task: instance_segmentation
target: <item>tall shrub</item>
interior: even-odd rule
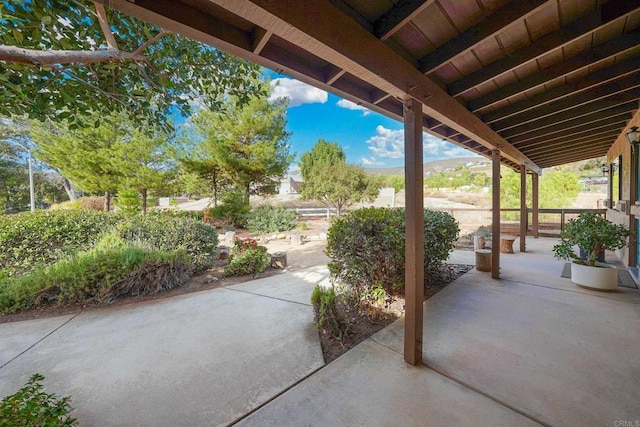
[[[253,209],[248,216],[247,229],[255,233],[264,234],[268,233],[288,231],[294,229],[297,225],[297,215],[295,211],[282,207],[277,207],[269,205],[262,205]]]
[[[337,219],[328,231],[326,253],[331,259],[329,266],[332,276],[340,279],[360,295],[367,294],[374,288],[382,286],[387,292],[402,293],[404,286],[405,248],[405,224],[404,209],[364,208],[349,213],[343,218]],[[459,233],[458,224],[452,216],[443,212],[424,210],[424,240],[425,256],[424,267],[426,273],[440,267],[453,249]]]
[[[218,236],[214,227],[206,223],[188,218],[178,218],[162,213],[129,217],[115,227],[115,233],[124,240],[154,249],[164,251],[171,251],[183,249],[189,257],[195,268],[200,269],[205,268],[213,264],[218,243]]]

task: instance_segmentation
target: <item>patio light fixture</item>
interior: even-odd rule
[[[605,176],[609,171],[609,170],[605,163],[603,163],[600,168],[602,172],[602,175]]]
[[[628,141],[632,148],[632,151],[635,150],[635,147],[640,144],[640,131],[639,131],[637,126],[632,126],[626,136],[626,137]]]

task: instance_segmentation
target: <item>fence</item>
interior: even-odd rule
[[[595,211],[606,217],[606,209],[601,209],[547,208],[539,210],[539,235],[552,237],[559,236],[567,221],[576,217],[581,213]],[[430,208],[429,209],[450,213],[459,223],[462,233],[469,233],[484,227],[490,227],[492,222],[492,208]],[[500,209],[501,215],[501,230],[508,233],[519,233],[519,219],[520,209],[514,208]],[[332,208],[296,208],[295,211],[302,217],[323,217],[336,216],[336,210]],[[531,232],[533,210],[528,207],[526,220],[527,226],[527,231]]]
[[[606,217],[606,209],[584,209],[560,208],[558,209],[539,209],[539,234],[543,236],[559,236],[567,221],[576,217],[581,213],[595,211]],[[487,227],[491,226],[492,218],[492,209],[488,208],[429,208],[431,209],[446,212],[453,216],[460,224],[461,232],[471,232],[483,227]],[[519,217],[520,209],[501,209],[501,230],[508,232],[519,232]],[[532,215],[532,209],[528,208],[526,221],[527,227],[527,231],[531,233]]]

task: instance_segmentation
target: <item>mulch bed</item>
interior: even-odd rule
[[[345,337],[339,338],[332,335],[325,329],[320,329],[320,339],[325,363],[328,364],[358,344],[386,327],[402,316],[404,312],[404,298],[393,298],[382,308],[376,308],[364,314],[338,298],[337,307],[349,324],[349,330]],[[460,276],[470,270],[474,266],[466,265],[450,264],[447,268],[433,273],[424,289],[424,297],[425,301],[454,281]]]

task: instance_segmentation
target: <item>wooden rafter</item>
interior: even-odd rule
[[[601,131],[617,129],[622,129],[627,121],[627,117],[614,117],[612,118],[607,118],[597,123],[589,123],[576,127],[562,130],[554,133],[540,136],[536,138],[522,138],[522,140],[516,140],[517,138],[512,139],[512,142],[518,147],[528,146],[529,147],[539,143],[545,143],[567,137],[578,137]]]
[[[546,36],[502,59],[482,68],[460,80],[449,85],[448,90],[454,96],[460,95],[490,80],[498,78],[527,63],[537,60],[551,51],[564,47],[578,39],[594,33],[606,25],[614,25],[624,20],[637,9],[637,7],[609,22],[602,22],[602,10],[598,8],[590,13],[585,15],[563,28]]]
[[[585,92],[593,90],[604,85],[617,84],[618,79],[630,78],[635,81],[640,79],[637,75],[640,71],[640,58],[635,58],[625,61],[617,62],[611,67],[591,74],[573,83],[556,87],[545,91],[535,97],[526,99],[488,113],[482,116],[483,121],[487,123],[493,123],[499,120],[508,118],[568,97],[588,97]]]
[[[471,111],[477,112],[496,104],[508,98],[542,86],[547,83],[553,80],[570,74],[579,70],[588,69],[629,51],[638,49],[640,45],[640,34],[635,33],[624,35],[597,47],[587,54],[574,57],[550,67],[529,77],[494,91],[480,98],[469,102],[468,106]]]
[[[533,156],[538,155],[541,153],[555,153],[566,150],[567,146],[573,145],[585,147],[593,145],[601,142],[606,141],[610,144],[615,140],[620,130],[616,132],[605,132],[599,133],[597,132],[586,136],[565,138],[547,143],[541,143],[537,145],[528,146],[522,150],[526,151],[528,155]]]
[[[458,56],[469,51],[489,37],[495,37],[499,32],[538,11],[549,3],[547,0],[529,0],[510,3],[486,19],[476,26],[470,28],[461,34],[419,61],[419,66],[421,71],[427,74],[432,72]]]
[[[635,75],[631,75],[623,79],[616,81],[609,85],[598,86],[591,90],[568,96],[538,108],[532,108],[520,114],[496,121],[492,124],[492,128],[497,131],[501,131],[521,126],[527,123],[539,121],[545,118],[552,118],[563,112],[567,112],[572,115],[578,116],[583,115],[587,112],[595,111],[628,102],[640,98],[640,76]],[[597,107],[597,101],[609,102],[608,107]]]
[[[605,112],[600,112],[588,114],[584,116],[566,121],[562,123],[531,131],[511,138],[510,141],[519,143],[538,138],[543,138],[550,137],[557,133],[570,131],[576,129],[590,126],[594,126],[599,123],[613,121],[620,119],[627,120],[631,118],[631,114],[637,107],[637,102],[627,104],[609,109]]]
[[[386,13],[374,22],[373,27],[374,34],[381,40],[386,40],[406,24],[432,4],[436,0],[400,0]]]
[[[590,116],[602,118],[602,114],[608,114],[609,110],[615,113],[614,107],[626,108],[629,112],[638,108],[637,100],[640,95],[640,89],[634,89],[612,97],[602,100],[595,101],[578,107],[565,110],[561,110],[557,113],[541,117],[522,124],[517,124],[506,130],[500,132],[502,136],[508,139],[517,136],[524,135],[531,132],[563,124],[583,117]],[[597,115],[594,113],[602,113]]]

